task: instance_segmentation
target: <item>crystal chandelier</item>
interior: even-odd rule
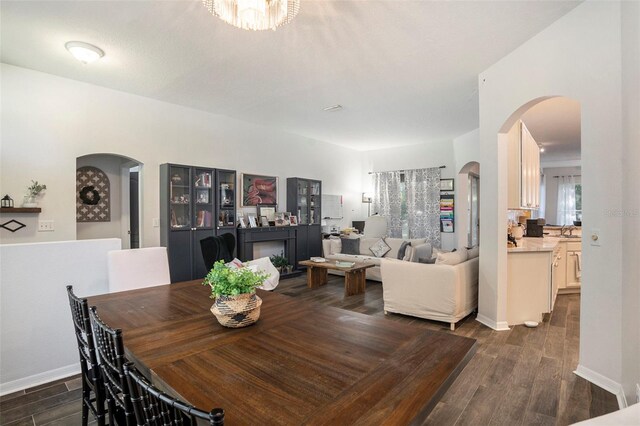
[[[253,30],[265,30],[270,29],[274,30],[278,27],[289,23],[299,11],[300,0],[203,0],[203,3],[213,15],[234,26],[242,29]]]

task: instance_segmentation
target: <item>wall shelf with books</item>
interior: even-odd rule
[[[453,233],[455,228],[454,226],[455,220],[455,207],[454,203],[455,195],[453,190],[454,188],[454,179],[442,179],[440,187],[441,188],[440,195],[440,215],[441,233]]]

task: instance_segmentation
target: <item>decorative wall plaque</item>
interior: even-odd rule
[[[95,167],[89,166],[77,168],[76,175],[76,218],[77,222],[110,222],[110,183],[107,175],[101,170]]]

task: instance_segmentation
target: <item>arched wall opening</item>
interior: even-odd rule
[[[121,238],[123,249],[141,247],[142,235],[142,181],[143,164],[137,160],[126,156],[110,153],[93,153],[77,157],[76,162],[76,240],[108,238]]]

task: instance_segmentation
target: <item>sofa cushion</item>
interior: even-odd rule
[[[397,259],[401,260],[405,260],[404,259],[407,253],[407,248],[411,246],[411,242],[407,241],[403,241],[398,251],[397,255]]]
[[[436,260],[436,258],[428,257],[426,258],[419,258],[418,261],[419,263],[428,264],[435,264]]]
[[[341,241],[339,237],[334,239],[330,239],[330,253],[328,254],[337,254],[341,253],[342,247]]]
[[[439,253],[435,263],[441,265],[457,265],[468,260],[467,248],[462,248],[454,252],[444,253]]]
[[[469,249],[468,250],[468,259],[471,259],[479,256],[479,247],[477,246]]]
[[[359,250],[361,254],[366,255],[370,255],[372,254],[371,250],[370,250],[372,246],[380,240],[380,238],[371,238],[361,237],[360,240],[360,245]]]
[[[342,248],[341,253],[344,254],[359,255],[360,253],[359,249],[360,245],[360,238],[341,238],[341,242]]]
[[[409,260],[413,262],[419,262],[420,257],[424,259],[432,258],[433,249],[430,243],[423,243],[413,246],[412,249],[411,257]]]
[[[370,252],[374,254],[377,258],[379,258],[383,256],[391,250],[391,248],[385,243],[384,239],[380,238],[377,242],[370,247]]]

